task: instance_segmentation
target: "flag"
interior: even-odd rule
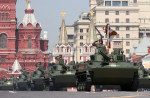
[[[111,29],[108,23],[105,28],[105,32],[107,36],[108,40],[107,41],[107,47],[110,48],[111,48],[111,44],[110,44],[113,39],[117,34],[117,32],[116,31]]]

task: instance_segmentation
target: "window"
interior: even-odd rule
[[[80,55],[80,60],[82,60],[82,57]]]
[[[28,49],[31,49],[31,38],[28,38]]]
[[[107,17],[105,20],[105,23],[108,23],[109,21],[109,19]]]
[[[83,46],[83,42],[80,42],[80,46]]]
[[[2,20],[5,20],[5,17],[3,12],[2,16]]]
[[[126,15],[129,15],[130,14],[129,11],[126,11]]]
[[[73,39],[74,37],[74,35],[68,35],[68,39]]]
[[[105,11],[105,15],[109,15],[109,11]]]
[[[118,35],[117,33],[116,38],[119,38],[119,34]]]
[[[6,62],[6,58],[4,57],[2,57],[1,60],[2,63],[5,63]]]
[[[134,3],[137,3],[137,0],[134,0]]]
[[[5,34],[1,34],[0,37],[0,48],[4,49],[7,48],[7,36]]]
[[[119,1],[113,1],[113,6],[120,6],[121,4],[121,2]]]
[[[85,48],[85,52],[88,52],[88,48],[86,46]]]
[[[119,23],[119,19],[117,17],[116,22],[117,23]]]
[[[6,19],[7,21],[9,17],[8,14],[9,13],[6,13]]]
[[[80,52],[81,54],[81,50],[80,48]]]
[[[89,32],[89,29],[87,29],[87,32]]]
[[[130,42],[126,42],[126,46],[130,46]]]
[[[105,6],[111,6],[111,1],[105,1]]]
[[[119,11],[116,11],[116,15],[119,15]]]
[[[83,36],[80,36],[80,39],[83,39]]]
[[[130,50],[128,49],[126,49],[126,54],[129,54]]]
[[[126,38],[130,38],[130,34],[126,34]]]
[[[126,23],[129,23],[130,21],[128,17],[126,20]]]
[[[122,6],[128,6],[128,1],[122,1]]]
[[[117,41],[115,41],[114,44],[114,46],[121,46],[121,42]]]
[[[83,29],[80,29],[80,33],[83,33]]]
[[[119,30],[119,26],[118,27],[117,25],[116,30]]]
[[[1,19],[1,12],[0,14],[0,21]]]
[[[131,29],[130,28],[128,25],[126,28],[127,31]]]
[[[63,52],[63,47],[61,47],[61,52]]]
[[[67,52],[69,52],[69,47],[67,47]]]

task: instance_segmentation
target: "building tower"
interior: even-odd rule
[[[0,0],[0,68],[3,68],[8,69],[8,66],[11,66],[13,63],[15,59],[16,47],[16,0]]]
[[[69,62],[73,60],[73,47],[72,46],[68,44],[68,37],[66,27],[65,21],[64,17],[66,13],[64,12],[61,13],[63,17],[62,22],[61,28],[60,31],[59,39],[58,44],[54,47],[53,52],[53,62],[56,62],[55,57],[61,55],[62,55],[63,58],[66,64],[71,63]]]
[[[26,4],[25,14],[23,19],[19,24],[17,35],[18,39],[17,41],[18,43],[18,47],[17,58],[21,65],[27,68],[34,69],[35,69],[35,66],[34,66],[37,62],[41,62],[43,64],[41,65],[47,66],[49,62],[49,53],[47,52],[48,48],[48,41],[45,37],[44,41],[43,39],[40,39],[41,31],[41,26],[39,22],[38,23],[34,15],[34,9],[31,8],[31,2],[30,0],[26,0],[27,6]],[[46,38],[46,35],[45,36]]]
[[[92,43],[98,40],[96,33],[96,31],[93,17],[94,15],[94,13],[92,9],[90,12],[91,19],[90,20],[89,31],[87,35],[86,44],[84,44],[82,50],[81,55],[82,59],[81,57],[82,61],[85,61],[90,60],[90,55],[94,54],[95,52],[95,48],[97,47],[92,46]]]

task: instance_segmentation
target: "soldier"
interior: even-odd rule
[[[62,59],[62,55],[60,55],[54,58],[57,60],[58,64],[63,65],[64,65],[64,60]]]
[[[97,47],[98,51],[100,51],[104,53],[105,54],[107,54],[107,51],[105,45],[103,44],[103,40],[101,38],[99,41],[95,41],[92,45]]]

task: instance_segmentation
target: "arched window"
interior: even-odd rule
[[[63,52],[63,46],[61,49],[61,52]]]
[[[3,12],[2,15],[2,20],[5,20],[5,16]]]
[[[8,20],[9,16],[7,12],[6,15],[6,20]]]
[[[67,52],[69,52],[69,47],[67,47]]]
[[[88,50],[87,46],[86,48],[85,46],[85,52],[89,51]]]
[[[5,34],[1,34],[0,37],[0,48],[5,49],[3,48],[7,48],[7,36]]]
[[[31,38],[28,38],[28,49],[31,49]]]

